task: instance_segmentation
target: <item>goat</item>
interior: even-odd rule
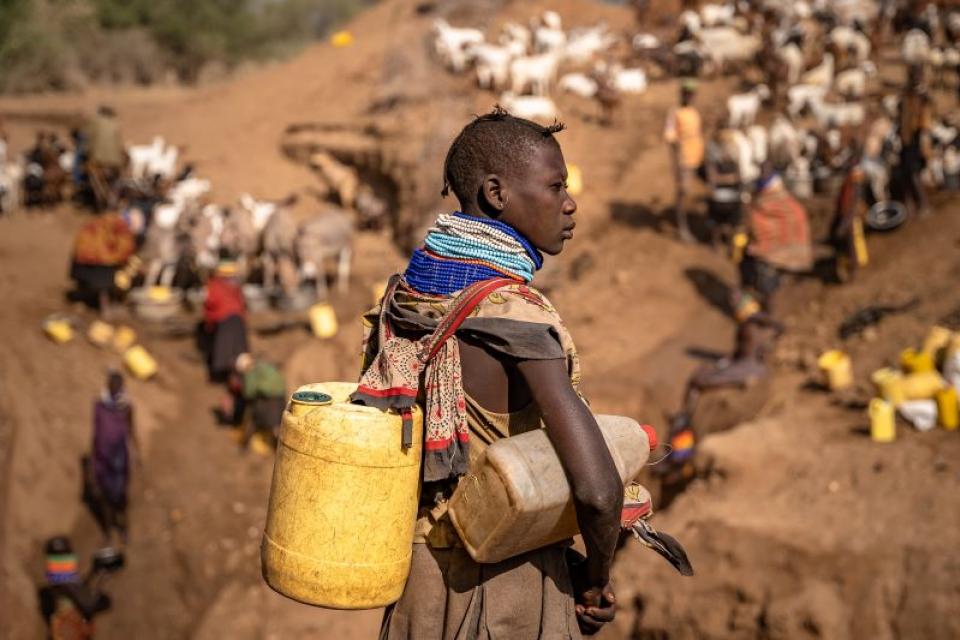
[[[150,145],[132,145],[127,150],[129,159],[131,176],[136,179],[160,176],[166,179],[173,179],[176,173],[176,167],[179,151],[175,146],[168,146],[162,137],[156,136]]]
[[[647,77],[645,71],[640,68],[623,69],[614,67],[611,71],[611,84],[613,89],[621,93],[634,94],[639,94],[645,92],[647,88]]]
[[[545,96],[555,79],[559,60],[556,53],[546,53],[539,55],[515,59],[510,63],[511,85],[512,94],[522,95],[528,87],[534,95]]]
[[[507,85],[510,73],[510,62],[514,56],[508,47],[482,43],[471,47],[468,51],[474,61],[478,86],[485,89],[498,89]]]
[[[787,70],[787,81],[789,85],[794,85],[799,81],[800,76],[804,69],[804,57],[800,47],[793,43],[788,43],[782,47],[778,48],[776,52],[777,57],[783,62]]]
[[[513,58],[527,55],[532,45],[532,34],[530,30],[519,24],[512,22],[508,22],[503,26],[501,34],[498,40],[501,45],[507,48]]]
[[[865,34],[850,27],[844,26],[839,26],[832,29],[828,35],[828,40],[838,48],[844,51],[853,51],[857,64],[863,63],[869,59],[872,47],[870,40]]]
[[[647,33],[636,34],[632,40],[632,45],[635,50],[641,51],[657,49],[661,47],[661,40],[654,35]]]
[[[297,283],[285,275],[293,273],[295,266],[294,260],[298,230],[288,207],[296,201],[295,194],[276,206],[263,228],[261,240],[261,261],[263,268],[263,288],[270,288],[277,284],[287,296],[295,291]]]
[[[507,92],[501,95],[500,102],[504,108],[512,114],[518,117],[531,120],[552,121],[557,119],[557,107],[551,98],[543,96],[518,96],[511,92]]]
[[[727,100],[727,108],[729,115],[729,127],[736,128],[752,125],[755,121],[762,102],[770,99],[770,91],[766,85],[761,84],[746,93],[730,95]]]
[[[561,77],[558,83],[558,88],[563,91],[575,94],[585,98],[591,98],[596,95],[598,88],[598,83],[592,78],[582,73],[568,73]]]
[[[605,51],[615,44],[617,40],[615,36],[609,33],[605,25],[600,25],[595,27],[572,32],[570,37],[563,50],[564,59],[574,64],[584,64],[590,61],[599,53]]]
[[[803,73],[801,77],[801,84],[820,86],[825,89],[829,88],[833,82],[835,66],[834,56],[830,53],[826,53],[820,65]]]
[[[453,71],[458,73],[465,70],[468,60],[466,49],[468,45],[474,45],[482,43],[485,39],[483,33],[476,29],[453,27],[443,19],[439,18],[434,21],[434,50],[444,65]]]
[[[875,75],[876,69],[872,62],[866,61],[861,67],[849,69],[843,71],[837,74],[834,83],[834,87],[838,94],[848,101],[862,98],[865,93],[867,78]]]
[[[694,34],[696,38],[702,45],[705,54],[714,64],[719,72],[723,72],[728,63],[737,63],[751,60],[761,48],[759,36],[743,34],[731,27],[715,27],[708,29],[702,29]]]
[[[811,105],[813,113],[821,127],[828,128],[833,127],[856,126],[863,124],[865,117],[864,105],[858,102],[850,103],[829,103],[822,101],[814,101]]]
[[[787,105],[787,113],[793,118],[797,118],[806,108],[812,108],[813,104],[817,102],[821,102],[826,94],[826,88],[818,85],[799,84],[789,87],[787,91],[788,104]]]
[[[344,291],[348,285],[352,259],[353,224],[349,215],[341,209],[332,208],[326,212],[306,220],[299,228],[295,242],[296,254],[300,264],[300,272],[303,279],[314,278],[318,298],[323,299],[327,297],[326,269],[325,265],[328,259],[336,259],[338,290]]]
[[[706,4],[701,8],[700,13],[701,22],[704,27],[727,26],[732,23],[736,15],[736,7],[731,3],[727,4]]]
[[[904,36],[901,51],[901,55],[904,63],[909,66],[924,65],[928,62],[930,54],[931,46],[930,38],[924,31],[917,29],[912,29]]]

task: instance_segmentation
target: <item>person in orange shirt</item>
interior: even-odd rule
[[[676,191],[676,203],[675,207],[679,239],[685,242],[693,242],[687,218],[687,198],[692,182],[704,159],[704,142],[700,112],[692,104],[696,88],[694,81],[686,80],[681,83],[680,106],[669,112],[664,131],[664,140],[670,147],[675,171]]]

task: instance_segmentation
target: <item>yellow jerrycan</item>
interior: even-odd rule
[[[74,338],[74,331],[70,322],[66,319],[54,316],[46,319],[42,325],[45,333],[49,338],[57,344],[65,344]]]
[[[276,455],[261,555],[263,577],[272,589],[302,603],[337,609],[368,609],[386,606],[400,598],[409,572],[418,505],[422,440],[422,415],[414,408],[412,446],[405,448],[401,446],[402,416],[348,402],[357,383],[332,382],[302,386],[294,393],[284,414]]]
[[[135,377],[142,380],[146,380],[152,377],[157,373],[158,367],[156,361],[145,348],[140,345],[135,345],[126,350],[123,355],[123,362]]]
[[[334,309],[329,303],[317,303],[310,308],[308,313],[312,332],[317,337],[323,339],[333,338],[338,333],[338,324]]]
[[[460,481],[449,502],[450,518],[470,556],[479,563],[497,562],[575,536],[579,531],[569,484],[564,471],[544,429],[535,430],[499,440],[489,446],[471,463],[470,472]],[[628,417],[597,415],[597,422],[622,481],[629,484],[640,473],[649,456],[651,440],[649,431]]]
[[[938,420],[940,425],[946,430],[953,431],[960,427],[960,407],[958,407],[958,394],[956,388],[948,386],[935,394],[938,407]]]
[[[909,347],[900,353],[900,364],[902,369],[909,373],[923,373],[935,371],[934,356],[932,353],[923,350],[919,351]]]
[[[849,388],[853,383],[853,376],[851,358],[845,353],[838,350],[832,350],[824,353],[818,358],[818,366],[824,377],[825,384],[831,391],[837,391]]]
[[[893,404],[886,400],[879,398],[873,398],[870,402],[869,406],[870,430],[872,440],[879,443],[885,443],[892,442],[896,439],[895,416],[895,409]]]
[[[100,320],[94,320],[90,325],[88,329],[87,336],[88,340],[93,344],[99,347],[105,347],[109,345],[113,338],[115,330],[113,326]]]

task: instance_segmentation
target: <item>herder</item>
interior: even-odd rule
[[[695,80],[683,80],[681,84],[680,99],[680,106],[671,110],[668,114],[663,134],[664,140],[669,146],[674,167],[676,192],[675,209],[679,239],[685,242],[693,242],[693,237],[689,228],[688,217],[689,195],[698,171],[703,163],[705,146],[700,112],[692,105],[696,90]]]
[[[238,386],[234,395],[234,408],[233,421],[234,425],[243,427],[240,447],[242,451],[246,450],[253,435],[259,431],[269,433],[271,437],[276,437],[287,400],[286,383],[282,374],[274,364],[262,358],[257,358],[247,352],[237,357],[236,370],[238,379],[234,381]],[[251,415],[248,419],[245,414],[249,405]]]
[[[575,347],[555,308],[528,284],[542,264],[542,252],[556,256],[573,234],[576,204],[566,191],[566,164],[554,135],[562,126],[544,127],[497,109],[467,125],[451,146],[444,167],[444,193],[454,191],[462,211],[439,217],[403,274],[393,277],[383,305],[366,315],[365,368],[354,400],[385,408],[409,408],[417,396],[425,409],[424,481],[410,576],[400,601],[387,609],[381,632],[382,639],[455,640],[470,638],[575,638],[595,632],[614,617],[615,599],[609,583],[624,489],[593,415],[579,394],[579,364]],[[579,524],[587,551],[585,560],[565,543],[544,548],[495,564],[478,564],[468,556],[448,519],[445,503],[472,460],[491,442],[544,426],[569,479]],[[445,317],[458,293],[476,284],[500,278],[508,282],[488,295],[421,371],[413,341],[431,332]]]

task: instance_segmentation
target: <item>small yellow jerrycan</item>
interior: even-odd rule
[[[156,360],[152,357],[146,349],[140,345],[136,345],[126,350],[123,355],[123,362],[132,374],[137,378],[141,380],[146,380],[154,376],[157,372],[158,368]]]
[[[328,339],[336,336],[338,329],[337,319],[333,307],[328,303],[317,303],[310,308],[308,313],[312,332],[317,337],[323,339]]]
[[[960,424],[960,407],[958,407],[958,394],[955,387],[949,386],[936,393],[936,398],[938,409],[938,419],[939,423],[945,430],[952,431],[956,430]]]
[[[869,414],[871,425],[870,429],[871,437],[874,442],[883,443],[893,442],[896,438],[895,419],[895,409],[893,404],[886,400],[879,398],[874,398],[870,401],[869,408]]]
[[[57,344],[64,344],[73,339],[74,335],[73,327],[69,321],[60,317],[53,316],[46,319],[42,325],[45,333],[51,340]]]
[[[90,342],[95,345],[102,348],[108,346],[113,338],[114,334],[114,327],[111,325],[100,320],[94,320],[90,325],[87,332],[87,337]]]
[[[930,330],[923,343],[923,352],[929,354],[935,362],[940,352],[948,347],[954,334],[950,330],[942,326],[934,325]]]
[[[742,228],[736,230],[731,240],[730,255],[731,261],[736,265],[740,264],[743,260],[746,248],[749,243],[749,237],[746,231]]]
[[[271,588],[299,602],[335,609],[368,609],[386,606],[400,598],[409,572],[418,504],[422,442],[422,417],[419,409],[414,409],[412,445],[402,447],[402,416],[348,402],[357,384],[332,382],[302,386],[293,395],[284,414],[277,449],[261,555],[262,573]]]
[[[568,173],[567,180],[567,191],[571,196],[576,197],[580,195],[583,191],[584,185],[582,172],[578,165],[572,164],[567,164],[567,169]]]
[[[823,353],[818,360],[818,366],[824,376],[826,385],[831,391],[837,391],[849,388],[853,383],[852,363],[848,354],[838,350],[833,350]]]
[[[136,343],[136,333],[130,326],[120,325],[114,330],[111,343],[111,347],[116,353],[121,354],[125,352]]]
[[[868,265],[869,261],[869,255],[866,242],[862,219],[855,218],[852,225],[852,230],[855,258],[858,267],[864,267]]]
[[[905,393],[903,384],[904,378],[903,374],[898,370],[889,367],[885,367],[876,371],[872,374],[871,379],[881,397],[889,402],[895,407],[907,399]]]
[[[931,372],[935,370],[933,354],[922,350],[918,351],[912,348],[908,348],[901,352],[900,357],[900,365],[907,373],[922,373]]]

